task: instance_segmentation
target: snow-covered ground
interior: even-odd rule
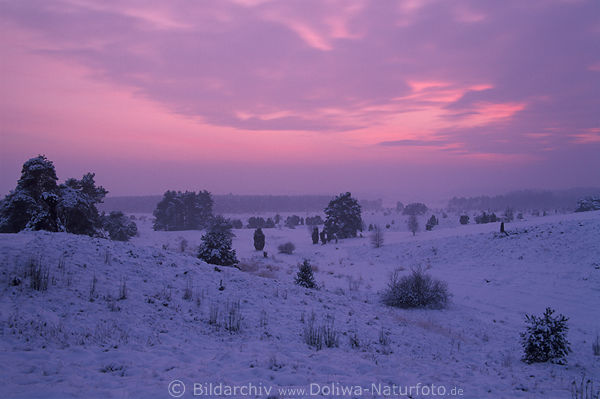
[[[126,243],[60,233],[32,232],[0,235],[0,398],[168,398],[170,381],[179,380],[187,387],[183,398],[205,393],[209,385],[261,387],[258,397],[311,397],[311,393],[327,394],[333,385],[335,397],[382,397],[374,388],[413,386],[412,397],[425,397],[423,386],[443,386],[448,397],[459,389],[463,398],[570,398],[571,383],[584,375],[600,387],[600,356],[593,356],[592,344],[600,330],[600,211],[576,214],[548,216],[507,224],[508,236],[497,234],[499,224],[457,226],[454,214],[430,232],[407,233],[403,217],[368,215],[381,221],[397,219],[386,233],[384,247],[373,249],[367,236],[324,245],[312,245],[307,227],[265,229],[267,258],[252,248],[252,229],[235,230],[234,244],[243,270],[207,265],[194,256],[202,232],[153,232],[150,219],[137,220],[141,235]],[[569,318],[571,352],[566,365],[523,363],[519,335],[524,329],[525,313],[541,314],[548,305]],[[446,282],[453,296],[449,308],[441,310],[407,310],[385,307],[378,298],[392,271],[399,269],[406,273],[419,266]],[[316,325],[332,325],[339,335],[339,346],[318,351],[305,344],[303,334],[313,314]],[[308,290],[292,284],[298,263],[307,258],[314,265],[321,290]],[[31,289],[25,271],[32,260],[49,269],[49,287],[42,292]],[[294,255],[277,254],[277,245],[289,241],[297,245]],[[340,389],[358,386],[371,389],[359,395],[340,395]],[[278,391],[278,387],[306,388],[306,392]],[[171,386],[172,394],[183,392],[177,384]],[[238,315],[242,318],[239,331],[235,331]],[[123,283],[126,287],[125,299],[120,299]],[[358,347],[351,346],[352,338],[359,341]],[[181,240],[188,241],[182,253]]]

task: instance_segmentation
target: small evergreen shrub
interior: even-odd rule
[[[279,253],[282,253],[290,255],[294,252],[295,248],[295,246],[293,243],[289,242],[288,242],[278,246],[278,249]]]
[[[319,242],[319,231],[318,227],[314,227],[312,231],[312,232],[311,236],[313,244],[318,244]]]
[[[461,215],[459,221],[461,225],[465,225],[469,224],[470,217],[467,215]]]
[[[201,238],[202,242],[199,248],[198,257],[206,263],[223,266],[231,266],[239,263],[236,256],[236,252],[232,247],[232,239],[234,235],[231,231],[231,226],[228,220],[220,216],[214,218],[211,226],[206,233]]]
[[[384,304],[395,307],[406,308],[442,308],[446,306],[449,296],[446,283],[440,280],[433,278],[419,269],[415,269],[409,276],[400,276],[399,271],[395,271],[391,276],[387,288],[382,297]]]
[[[254,238],[254,244],[255,250],[260,251],[264,250],[265,244],[265,235],[262,230],[261,228],[257,228],[254,233],[253,240]]]
[[[528,363],[545,362],[549,361],[553,363],[562,364],[566,364],[566,357],[570,351],[570,344],[566,337],[568,329],[567,323],[568,318],[561,314],[553,316],[554,310],[548,307],[542,316],[538,317],[534,315],[526,315],[525,320],[528,325],[525,332],[521,333],[521,340],[524,351],[524,355],[522,360]]]
[[[299,269],[297,274],[295,278],[295,282],[296,284],[306,288],[313,289],[317,287],[314,277],[313,271],[311,266],[308,260],[304,260],[300,266],[299,264]]]
[[[435,226],[439,224],[439,220],[437,219],[435,215],[432,215],[426,224],[426,229],[427,231],[431,231]]]
[[[128,241],[132,237],[136,236],[138,232],[136,223],[127,218],[121,211],[112,211],[107,215],[103,214],[101,218],[103,227],[111,240],[122,241]]]

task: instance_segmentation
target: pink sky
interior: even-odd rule
[[[266,0],[164,1],[21,0],[0,2],[0,194],[14,187],[24,160],[41,153],[54,160],[60,179],[96,171],[97,181],[115,195],[162,193],[166,189],[207,189],[215,193],[335,193],[343,191],[402,199],[419,199],[464,194],[498,193],[515,188],[559,188],[600,185],[600,3],[596,1],[557,0],[457,1],[429,0],[386,1]]]

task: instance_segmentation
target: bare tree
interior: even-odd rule
[[[418,221],[416,215],[410,215],[410,216],[407,222],[408,228],[413,234],[413,236],[416,235],[417,230],[418,232],[419,226]]]
[[[383,245],[384,241],[384,232],[379,225],[375,225],[372,230],[371,238],[371,242],[374,248],[379,248]]]

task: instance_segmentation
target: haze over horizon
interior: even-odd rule
[[[14,188],[24,161],[42,153],[55,163],[60,180],[95,171],[97,183],[107,188],[112,196],[161,194],[168,189],[206,189],[216,194],[333,194],[345,191],[391,199],[443,199],[458,195],[499,194],[518,189],[558,189],[600,186],[600,3],[596,1],[560,0],[498,2],[421,0],[391,2],[369,1],[291,1],[245,0],[194,2],[185,0],[97,2],[88,0],[0,1],[0,195]]]

